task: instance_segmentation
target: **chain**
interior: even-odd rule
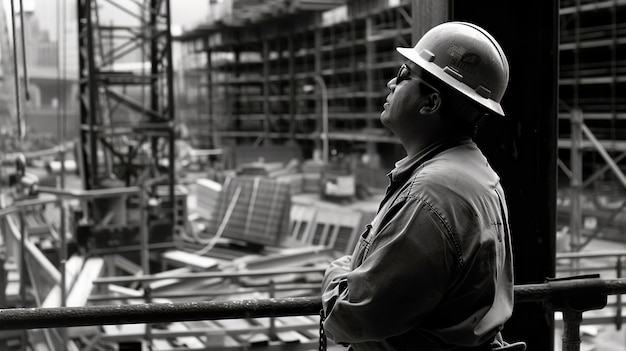
[[[319,340],[319,351],[326,351],[327,342],[327,338],[324,330],[323,323],[325,319],[325,314],[323,309],[321,309],[320,312],[320,319]]]

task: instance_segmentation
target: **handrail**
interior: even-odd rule
[[[317,315],[322,307],[321,298],[317,297],[303,297],[197,302],[169,303],[152,303],[117,305],[101,305],[77,307],[35,308],[15,308],[0,310],[0,330],[17,330],[87,326],[191,321],[292,316]],[[562,341],[564,351],[580,351],[580,326],[583,311],[603,308],[606,304],[606,295],[626,294],[626,279],[601,279],[597,276],[590,277],[581,276],[557,280],[553,280],[540,284],[516,285],[514,291],[516,303],[535,302],[543,302],[547,310],[563,312],[565,325]]]
[[[18,330],[73,327],[83,326],[173,322],[230,319],[313,315],[317,315],[321,308],[321,299],[317,297],[299,297],[297,298],[277,298],[246,300],[209,301],[174,303],[149,303],[71,307],[35,308],[13,308],[0,310],[0,330]],[[542,302],[547,311],[562,311],[564,318],[563,351],[578,351],[580,347],[580,336],[579,332],[583,311],[605,308],[607,295],[617,295],[626,294],[626,279],[622,279],[618,274],[618,279],[601,279],[597,277],[582,276],[561,280],[550,280],[546,283],[517,285],[514,290],[516,303],[535,302]],[[21,209],[38,205],[57,202],[64,198],[92,198],[118,196],[133,193],[141,189],[130,188],[79,192],[44,188],[44,192],[50,193],[59,197],[52,200],[24,200],[17,202],[6,208],[0,208],[0,218],[17,212]],[[204,272],[183,274],[175,277],[180,279],[217,278],[262,276],[289,273],[301,273],[322,272],[320,267],[303,267],[279,271],[269,269],[228,272]],[[173,277],[149,275],[141,277],[108,277],[97,279],[94,284],[121,283],[132,281],[144,283]],[[608,257],[613,256],[618,258],[618,273],[621,267],[619,260],[626,252],[622,251],[607,252],[587,254],[583,253],[558,253],[557,258],[578,259],[588,257]]]
[[[601,250],[603,251],[583,252],[560,252],[556,254],[557,261],[565,259],[574,262],[579,260],[608,259],[614,259],[616,263],[606,263],[605,265],[589,267],[585,268],[579,265],[571,267],[557,267],[557,271],[562,272],[573,272],[580,275],[583,272],[590,272],[597,273],[601,271],[615,271],[615,278],[622,278],[623,265],[622,261],[624,256],[626,256],[626,250]],[[623,316],[622,314],[623,304],[621,295],[616,295],[615,299],[606,305],[615,308],[614,313],[611,317],[604,317],[594,318],[585,321],[591,324],[600,320],[606,321],[609,318],[618,330],[621,329],[623,322]],[[600,322],[603,324],[607,322]]]

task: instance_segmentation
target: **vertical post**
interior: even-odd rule
[[[20,259],[19,263],[20,283],[19,289],[21,302],[23,307],[25,307],[26,299],[26,280],[28,276],[26,264],[25,254],[26,238],[26,229],[25,225],[24,214],[21,209],[19,213],[20,243]]]
[[[6,249],[4,247],[0,249],[0,310],[8,307],[6,296],[6,288],[8,279],[6,269],[5,271],[5,266],[7,255]],[[0,349],[8,349],[7,340],[2,339],[0,342]],[[3,219],[0,219],[0,231],[3,229],[2,226]],[[2,241],[6,243],[6,239]]]
[[[11,10],[11,17],[13,48],[13,59],[15,79],[14,86],[15,102],[17,123],[18,139],[20,140],[24,137],[25,133],[25,125],[24,121],[22,117],[21,108],[21,101],[19,80],[18,58],[17,49],[16,30],[15,23],[16,19],[15,12],[16,14],[14,0],[10,0]],[[24,26],[23,21],[21,25],[22,29]],[[24,47],[25,42],[22,42],[22,47]],[[22,11],[22,8],[19,9]]]
[[[328,98],[327,87],[324,80],[322,76],[316,74],[314,77],[315,81],[319,84],[321,92],[322,102],[322,130],[320,136],[322,143],[322,161],[326,166],[329,162],[329,138],[328,131],[329,127],[328,106]]]
[[[322,28],[320,23],[317,23],[314,30],[314,41],[315,39],[314,45],[315,49],[314,60],[314,75],[322,75],[322,49],[321,51],[322,43],[322,32],[323,28]],[[321,140],[315,143],[315,149],[319,150]],[[319,114],[320,108],[319,110],[317,103],[315,112]],[[323,126],[317,126],[316,130],[319,131]]]
[[[25,254],[25,248],[26,232],[24,219],[24,215],[22,210],[19,211],[19,216],[20,238],[19,263],[20,283],[19,290],[22,307],[25,307],[26,299],[26,280],[28,276],[26,265]],[[21,334],[21,350],[26,350],[26,343],[28,339],[28,335],[26,330],[23,330]]]
[[[7,272],[5,268],[5,264],[7,259],[7,252],[5,246],[0,249],[0,305],[0,309],[7,308],[6,288],[8,279]],[[0,231],[1,229],[2,223],[0,223]],[[6,244],[6,240],[2,240],[5,242]],[[3,346],[1,343],[0,347]]]
[[[541,283],[555,274],[556,231],[556,205],[558,86],[558,2],[539,0],[504,2],[496,0],[479,0],[475,1],[451,0],[453,19],[474,22],[489,31],[502,46],[511,67],[509,84],[502,103],[506,118],[490,117],[481,122],[476,141],[500,176],[509,204],[516,284]],[[504,328],[503,335],[507,340],[525,340],[529,350],[552,350],[554,346],[554,314],[541,303],[526,303],[524,308],[516,309]],[[523,28],[523,35],[519,36],[519,28]],[[528,97],[532,96],[532,103],[528,103]]]
[[[83,185],[86,189],[95,189],[99,184],[98,166],[99,162],[98,156],[97,105],[98,100],[97,95],[96,83],[97,75],[95,67],[93,28],[93,23],[91,15],[91,0],[77,0],[78,27],[78,47],[84,50],[79,50],[79,71],[80,115],[81,127],[79,130],[80,134],[79,161],[82,165],[80,168]],[[87,206],[84,207],[85,217],[88,217]]]
[[[294,37],[296,34],[291,30],[287,36],[288,58],[288,66],[289,88],[289,139],[294,141],[296,132],[296,109],[297,103],[296,94],[295,67],[295,56]],[[295,24],[292,26],[295,28]]]
[[[572,143],[570,151],[570,168],[571,172],[570,181],[570,198],[571,203],[570,218],[570,230],[571,234],[570,241],[570,249],[575,252],[580,250],[582,241],[581,237],[582,217],[581,219],[582,209],[581,205],[582,187],[582,140],[583,136],[582,131],[583,115],[580,109],[576,108],[572,110],[571,127],[571,139]],[[579,269],[579,260],[573,260],[576,269]]]
[[[62,199],[58,203],[60,219],[59,233],[61,245],[60,250],[60,266],[61,282],[60,286],[61,296],[61,301],[60,305],[65,308],[66,304],[67,294],[66,288],[67,282],[66,274],[67,250],[66,230],[65,203]],[[68,340],[68,336],[66,328],[61,328],[60,332],[62,341],[62,347],[67,350]]]
[[[144,275],[149,275],[150,273],[149,243],[148,216],[147,212],[149,209],[148,198],[147,194],[148,188],[141,187],[139,192],[140,208],[140,255],[142,270]],[[151,294],[150,281],[146,282],[142,282],[142,287],[144,291],[144,298],[146,303],[151,303]],[[147,323],[145,326],[145,330],[146,340],[151,341],[151,324]]]
[[[615,326],[617,330],[620,330],[622,325],[622,299],[621,294],[617,294],[616,297],[616,309],[615,322]],[[617,259],[616,276],[618,279],[622,277],[622,256],[618,254]]]
[[[170,213],[169,213],[171,224],[171,234],[173,239],[175,228],[176,214],[176,204],[175,197],[176,193],[175,186],[176,178],[175,156],[176,152],[175,145],[175,115],[174,80],[173,63],[171,27],[171,5],[170,0],[160,1],[153,1],[155,6],[150,7],[160,11],[165,18],[166,24],[163,33],[166,39],[163,44],[163,51],[162,55],[165,62],[161,62],[164,67],[165,91],[167,105],[162,110],[169,123],[168,137],[169,149],[168,157],[170,166],[167,171],[168,179],[168,193],[170,204]],[[157,57],[161,56],[152,52],[151,57]],[[159,22],[156,18],[154,26]],[[161,8],[157,8],[160,3]]]
[[[263,69],[263,112],[264,116],[263,123],[263,134],[264,132],[263,144],[269,145],[270,129],[270,120],[269,89],[270,60],[269,55],[270,55],[269,40],[266,34],[261,32],[260,35],[261,36],[260,40],[262,47]]]
[[[367,16],[365,24],[365,31],[366,41],[365,48],[366,52],[365,59],[366,60],[365,64],[366,68],[365,73],[365,83],[367,95],[366,102],[365,111],[374,111],[373,101],[374,99],[370,96],[376,96],[375,92],[381,87],[375,86],[374,77],[375,72],[373,68],[375,57],[375,42],[369,39],[373,36],[373,16]],[[373,142],[369,141],[366,144],[366,151],[368,155],[376,155],[376,146]],[[373,119],[367,118],[366,122],[367,124],[367,128],[373,128],[375,123]],[[379,103],[378,98],[377,99],[377,103]]]
[[[582,321],[582,312],[567,310],[567,309],[562,312],[564,321],[564,329],[562,337],[562,351],[579,351],[581,342],[580,335],[580,324]]]
[[[272,340],[276,340],[277,338],[276,328],[275,317],[271,316],[270,319],[269,330],[268,332],[269,336]],[[270,298],[274,298],[275,296],[275,289],[276,291],[275,281],[272,279],[270,279],[269,284],[269,294]]]

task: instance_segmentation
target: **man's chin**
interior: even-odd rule
[[[380,120],[383,125],[387,127],[386,121],[388,117],[388,112],[387,110],[383,110],[380,115]]]

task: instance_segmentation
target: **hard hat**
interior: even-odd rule
[[[502,49],[495,39],[486,31],[480,27],[471,23],[454,21],[440,24],[427,31],[413,48],[396,47],[398,52],[450,86],[476,102],[503,117],[504,113],[500,103],[509,81],[509,66],[508,61]]]

